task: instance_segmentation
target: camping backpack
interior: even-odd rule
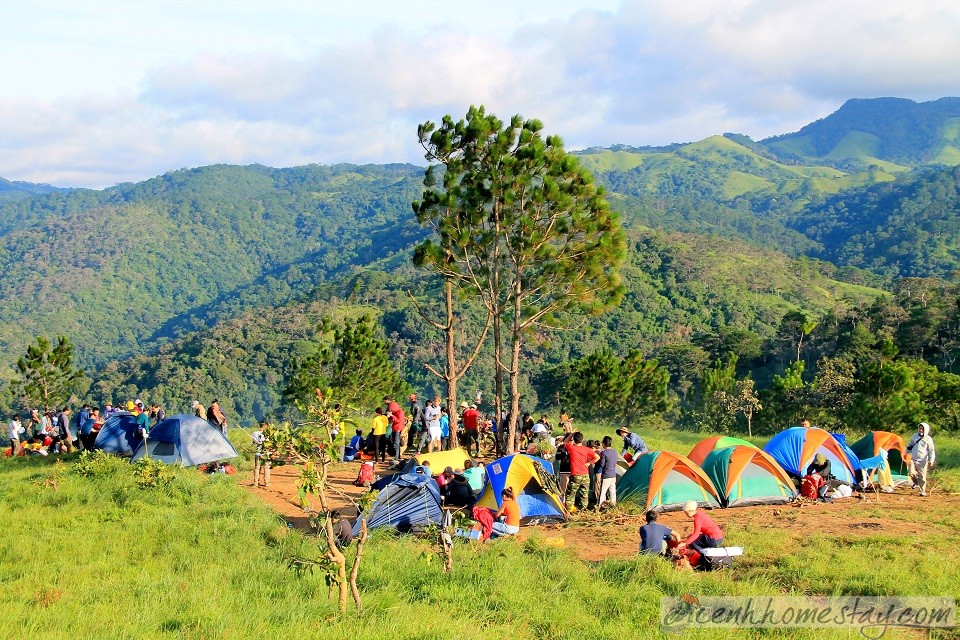
[[[822,478],[817,474],[809,474],[804,476],[801,482],[800,492],[803,497],[812,500],[817,500],[819,497],[819,489],[823,482]]]

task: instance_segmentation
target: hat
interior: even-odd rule
[[[195,408],[200,405],[199,401],[194,400],[191,405],[194,409]]]
[[[143,405],[143,403],[140,399],[136,399],[135,401],[135,405]]]
[[[466,402],[462,402],[459,406],[461,406],[459,407],[465,409],[469,408],[469,406]]]
[[[616,433],[618,434],[628,432],[628,430],[626,426],[621,426],[616,429]]]
[[[696,512],[698,508],[697,502],[691,500],[685,502],[683,506],[683,510],[685,513],[690,512]]]
[[[470,407],[472,409],[476,409],[477,407],[477,405],[475,404],[471,404]]]

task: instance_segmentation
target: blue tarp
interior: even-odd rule
[[[102,426],[95,440],[94,448],[117,454],[128,456],[132,455],[141,442],[137,428],[136,416],[128,412],[118,412],[111,415]]]
[[[362,516],[366,518],[368,529],[383,527],[392,527],[404,532],[432,524],[440,524],[443,516],[440,493],[437,483],[429,475],[413,473],[399,474],[390,484],[382,489],[370,509],[369,513]],[[354,534],[359,535],[361,527],[361,518],[354,523]]]
[[[238,456],[237,452],[229,441],[218,428],[205,420],[192,415],[179,414],[164,419],[151,429],[145,442],[140,444],[131,458],[131,462],[135,462],[149,452],[149,457],[156,459],[168,464],[181,464],[186,467],[209,463]]]

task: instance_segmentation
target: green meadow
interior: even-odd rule
[[[774,527],[738,522],[732,511],[724,513],[729,543],[745,547],[748,553],[732,571],[707,574],[679,573],[661,559],[629,557],[587,563],[570,548],[553,548],[545,532],[533,532],[526,541],[505,540],[484,545],[456,543],[454,569],[446,575],[433,548],[424,540],[377,531],[368,543],[360,575],[364,611],[338,615],[321,573],[296,572],[289,567],[290,558],[320,558],[318,540],[295,529],[237,484],[241,476],[206,475],[178,468],[168,486],[140,488],[129,464],[112,458],[81,469],[74,455],[64,460],[25,458],[0,460],[0,601],[8,623],[0,626],[0,638],[437,638],[610,638],[659,636],[659,602],[662,595],[959,595],[960,570],[951,556],[960,543],[954,492],[960,490],[960,438],[938,438],[942,465],[934,474],[934,493],[921,510],[897,511],[887,503],[866,500],[850,506],[850,516],[922,523],[922,534],[907,537],[879,529],[868,534],[813,530],[799,538],[779,535]],[[857,630],[705,630],[670,637],[853,638]],[[702,435],[659,430],[645,434],[651,446],[686,452]],[[602,524],[611,535],[634,540],[635,525]],[[885,637],[916,637],[916,633],[890,629]],[[598,426],[583,429],[591,436],[602,435]],[[250,467],[241,460],[242,475]]]

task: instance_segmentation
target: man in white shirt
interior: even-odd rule
[[[440,422],[441,411],[440,406],[441,401],[439,397],[435,397],[432,403],[428,403],[424,409],[424,418],[427,424],[430,439],[428,447],[428,453],[433,452],[435,447],[439,450],[440,449],[442,433]]]

